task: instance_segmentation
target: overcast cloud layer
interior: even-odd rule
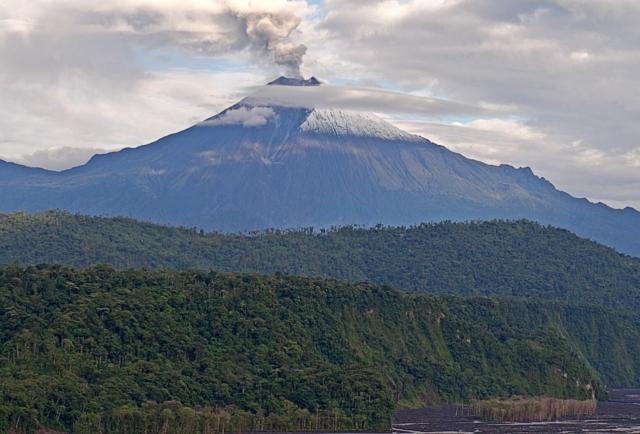
[[[19,162],[59,169],[82,163],[92,152],[142,144],[215,114],[280,73],[296,74],[301,62],[304,75],[314,75],[336,86],[316,97],[324,104],[380,112],[398,125],[471,157],[490,162],[527,166],[570,193],[615,205],[640,207],[640,87],[636,85],[640,70],[640,2],[633,0],[401,0],[393,1],[353,0],[297,1],[115,0],[97,3],[80,0],[2,0],[0,10],[0,156]]]

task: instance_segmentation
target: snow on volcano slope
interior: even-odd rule
[[[241,231],[266,228],[317,227],[346,224],[374,224],[403,225],[442,220],[515,219],[524,218],[564,228],[629,253],[640,255],[640,213],[632,209],[619,210],[573,197],[556,189],[550,182],[537,176],[529,168],[519,169],[506,165],[494,166],[466,158],[426,139],[403,131],[375,115],[311,104],[313,95],[323,90],[317,79],[276,79],[261,95],[249,97],[201,123],[147,145],[93,157],[86,165],[60,172],[48,172],[0,162],[0,211],[61,209],[92,215],[120,215],[167,224],[230,231]]]
[[[313,109],[308,116],[304,123],[300,126],[300,130],[305,133],[325,134],[327,135],[342,136],[365,137],[385,140],[412,141],[420,141],[425,139],[420,137],[406,132],[396,127],[390,123],[373,114],[333,109]]]

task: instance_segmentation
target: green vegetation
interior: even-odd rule
[[[199,432],[219,432],[223,430],[327,428],[387,430],[395,406],[437,402],[461,402],[519,395],[585,400],[604,393],[597,366],[612,367],[623,373],[627,362],[634,373],[640,372],[632,357],[624,362],[594,342],[607,339],[621,352],[637,354],[638,332],[629,318],[619,320],[604,309],[510,299],[440,297],[402,293],[387,287],[289,276],[165,271],[117,271],[104,265],[78,271],[58,266],[14,267],[0,269],[0,432],[15,427],[27,433],[39,426],[82,432],[184,432],[187,426]],[[610,329],[596,331],[582,326],[592,320],[610,323]]]
[[[514,398],[507,400],[487,400],[474,402],[472,408],[475,415],[485,420],[497,422],[503,422],[507,421],[516,422],[531,422],[554,421],[564,417],[575,417],[580,418],[595,415],[597,404],[597,400],[566,400],[544,397],[539,398]]]
[[[124,406],[106,413],[82,413],[74,425],[75,434],[135,434],[139,433],[156,434],[216,434],[258,432],[265,431],[270,432],[287,430],[304,432],[315,431],[339,432],[369,425],[369,421],[360,421],[344,415],[340,411],[324,412],[317,411],[313,413],[290,404],[281,413],[265,415],[262,411],[255,413],[232,407],[223,408],[201,407],[191,408],[177,401],[169,401],[159,404],[148,400],[139,407]]]
[[[439,223],[405,228],[339,228],[328,231],[269,231],[242,235],[208,234],[189,229],[165,227],[122,218],[95,218],[56,212],[39,214],[0,214],[0,333],[0,431],[32,432],[42,426],[81,433],[208,433],[295,430],[387,430],[395,407],[444,402],[483,402],[482,414],[509,418],[577,411],[587,407],[573,403],[605,397],[605,386],[640,386],[640,261],[564,231],[528,222]],[[508,402],[503,399],[518,396],[550,396],[545,400]]]
[[[122,218],[101,218],[78,216],[60,212],[49,212],[35,215],[20,213],[0,214],[0,264],[21,264],[58,263],[76,267],[84,267],[103,263],[122,269],[140,267],[270,273],[276,272],[317,277],[330,277],[353,282],[367,281],[409,290],[445,294],[522,296],[640,310],[640,259],[621,255],[611,249],[578,237],[569,232],[524,221],[512,222],[452,223],[428,224],[406,228],[378,228],[364,229],[345,227],[330,231],[272,231],[247,235],[204,234],[193,230],[164,227]]]

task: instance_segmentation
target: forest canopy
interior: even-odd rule
[[[107,264],[119,269],[136,268],[168,268],[176,270],[195,269],[237,272],[282,273],[315,277],[329,277],[354,282],[369,282],[389,285],[403,290],[462,295],[504,295],[593,304],[640,311],[640,259],[619,254],[614,250],[577,236],[567,231],[526,221],[501,221],[458,223],[447,222],[406,227],[385,227],[361,228],[348,226],[329,230],[306,229],[287,231],[268,231],[249,234],[224,234],[161,226],[123,218],[105,218],[74,215],[64,212],[52,211],[40,214],[13,213],[0,215],[0,264],[22,264],[56,263],[77,267]]]
[[[634,319],[613,314],[602,308],[514,299],[464,298],[409,294],[383,286],[279,275],[136,270],[118,271],[104,265],[78,270],[57,266],[7,267],[0,270],[0,431],[16,425],[27,431],[39,426],[83,432],[109,427],[111,433],[188,417],[191,424],[252,428],[310,428],[312,423],[349,429],[388,429],[392,412],[397,406],[523,395],[583,399],[604,396],[603,384],[638,384],[640,341]]]

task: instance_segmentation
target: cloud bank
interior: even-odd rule
[[[473,106],[495,106],[507,109],[502,114],[456,119],[435,126],[432,119],[401,119],[402,124],[443,144],[481,160],[529,166],[569,193],[615,204],[640,207],[638,159],[640,152],[640,91],[636,78],[640,73],[640,3],[632,0],[611,1],[601,0],[418,0],[394,1],[326,0],[326,14],[316,27],[317,34],[322,36],[323,53],[315,57],[320,47],[310,43],[308,64],[321,66],[331,62],[362,82],[393,87],[399,91],[447,98]],[[334,80],[339,79],[332,67],[313,72]],[[524,127],[535,134],[527,139],[517,135]]]
[[[250,104],[257,105],[275,105],[289,107],[324,108],[337,108],[356,111],[374,111],[393,114],[415,114],[429,116],[434,119],[455,116],[476,116],[487,115],[500,110],[496,107],[476,107],[447,99],[413,95],[376,88],[366,88],[351,86],[322,85],[305,87],[299,86],[263,86],[255,88],[245,101]]]
[[[53,170],[62,170],[84,164],[94,155],[107,152],[107,149],[97,148],[52,147],[52,148],[37,150],[32,153],[22,155],[14,159],[15,162],[32,167],[36,167],[45,168]]]
[[[472,157],[491,162],[528,166],[570,193],[619,206],[632,205],[640,208],[639,184],[640,152],[640,91],[636,78],[640,73],[640,3],[633,0],[333,0],[318,1],[118,0],[91,2],[80,0],[4,0],[0,13],[0,158],[14,159],[50,148],[114,148],[139,145],[207,118],[249,94],[249,87],[265,83],[282,73],[315,75],[343,89],[322,94],[319,103],[386,114],[389,120]]]
[[[244,96],[243,89],[281,73],[298,74],[306,47],[296,41],[301,20],[311,9],[305,2],[278,0],[227,0],[223,1],[179,0],[116,0],[105,2],[35,0],[31,1],[5,0],[0,9],[0,158],[57,169],[74,166],[78,160],[67,149],[112,149],[143,144],[207,118]]]
[[[239,107],[239,108],[226,111],[225,113],[220,116],[198,124],[200,126],[233,125],[241,125],[245,127],[256,127],[266,125],[270,118],[274,117],[274,111],[269,107],[253,107],[249,108],[245,107]]]

